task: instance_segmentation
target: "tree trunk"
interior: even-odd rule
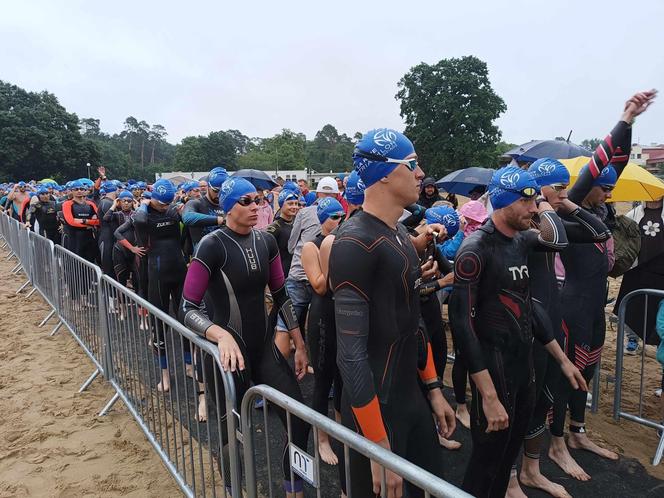
[[[141,146],[141,166],[143,169],[144,165],[144,148],[145,140],[143,140]]]
[[[154,164],[154,160],[156,144],[156,142],[155,140],[152,144],[151,156],[150,163],[150,164]]]

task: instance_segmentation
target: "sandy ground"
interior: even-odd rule
[[[77,393],[79,387],[94,370],[91,362],[64,328],[52,338],[47,336],[54,325],[54,319],[41,329],[36,326],[50,310],[38,293],[25,300],[26,290],[19,297],[14,293],[23,281],[23,276],[18,277],[9,274],[16,261],[5,262],[6,251],[0,251],[0,324],[0,463],[0,497],[44,496],[53,497],[114,496],[133,497],[181,496],[179,489],[132,418],[119,402],[107,417],[97,417],[98,413],[113,393],[109,385],[99,378],[82,394]]]

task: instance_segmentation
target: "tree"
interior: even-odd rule
[[[314,140],[307,144],[307,148],[306,161],[307,167],[319,172],[344,170],[350,168],[352,164],[352,154],[355,144],[353,140],[345,134],[339,134],[336,128],[330,124],[326,124],[322,129],[317,132]]]
[[[486,63],[473,56],[458,58],[444,59],[433,65],[422,63],[412,68],[398,83],[399,90],[395,97],[400,101],[401,115],[406,121],[406,134],[414,143],[419,157],[429,176],[440,176],[449,171],[473,165],[491,164],[495,159],[495,148],[501,137],[501,132],[493,123],[507,109],[503,99],[495,93],[490,84]]]
[[[131,155],[133,140],[138,130],[138,120],[132,116],[126,118],[124,124],[125,130],[123,133],[128,139],[128,153],[131,160]]]
[[[155,160],[155,150],[158,144],[162,142],[167,134],[165,127],[159,124],[154,124],[149,132],[148,137],[151,144],[151,149],[150,164],[154,164]]]
[[[599,146],[602,141],[601,139],[597,138],[594,138],[590,139],[585,139],[579,144],[583,147],[591,151],[593,151]]]
[[[12,84],[0,80],[0,181],[39,179],[49,176],[62,180],[84,176],[86,172],[85,164],[89,162],[95,166],[99,164],[99,151],[94,142],[81,136],[77,114],[67,112],[54,95],[45,91],[39,93],[26,91]]]
[[[85,137],[92,138],[100,136],[100,120],[92,118],[85,118],[79,120],[79,126],[80,130]]]
[[[283,129],[281,133],[269,138],[256,138],[251,140],[247,147],[247,153],[238,158],[238,167],[243,168],[250,168],[264,170],[292,170],[305,168],[305,152],[307,145],[307,140],[305,134],[294,132],[288,129]]]

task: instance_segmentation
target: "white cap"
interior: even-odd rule
[[[338,194],[339,190],[338,185],[335,179],[331,177],[323,177],[319,182],[317,186],[316,192],[319,193]]]

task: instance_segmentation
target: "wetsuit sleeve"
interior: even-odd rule
[[[100,225],[100,221],[98,215],[98,209],[95,203],[90,201],[86,201],[87,203],[93,211],[94,213],[97,217],[96,219],[89,219],[86,221],[86,225],[91,226],[98,226]]]
[[[285,278],[278,246],[276,240],[272,234],[264,234],[268,248],[269,260],[269,277],[268,284],[272,294],[275,306],[277,307],[279,315],[289,331],[299,327],[299,325],[292,302],[287,292],[285,285]]]
[[[73,201],[68,200],[63,203],[62,207],[62,211],[65,222],[67,225],[78,228],[84,228],[87,226],[82,223],[76,222],[73,214],[72,207]]]
[[[204,214],[198,211],[199,203],[196,199],[186,202],[182,215],[182,220],[185,226],[190,227],[199,227],[214,226],[218,224],[218,219],[216,215],[212,215]]]
[[[126,238],[125,234],[132,230],[133,230],[133,220],[134,219],[130,218],[126,221],[115,230],[114,235],[115,239],[119,241],[122,246],[130,250],[133,246]]]
[[[632,126],[623,121],[619,121],[618,123],[602,142],[598,146],[594,152],[588,164],[582,168],[581,172],[576,182],[570,191],[568,196],[570,200],[576,204],[580,205],[592,187],[593,180],[598,177],[604,167],[610,163],[614,166],[619,178],[628,161],[631,148]]]
[[[578,208],[567,215],[568,220],[562,219],[567,234],[568,240],[574,243],[586,243],[603,242],[607,240],[611,237],[611,233],[608,227],[596,216],[582,208]]]
[[[453,238],[444,242],[441,246],[441,251],[444,257],[449,260],[453,260],[464,239],[464,233],[460,230]]]
[[[485,362],[480,342],[475,331],[475,321],[477,301],[480,282],[485,264],[483,255],[478,244],[469,244],[462,246],[455,260],[454,275],[454,288],[450,300],[449,311],[452,327],[455,333],[455,338],[459,343],[459,347],[467,364],[470,374],[474,374],[487,368]]]
[[[547,312],[539,301],[532,299],[533,321],[533,328],[532,326],[533,336],[543,345],[548,344],[555,339],[555,336],[552,324]]]
[[[219,248],[214,239],[204,239],[200,243],[188,269],[184,284],[182,299],[179,310],[179,319],[184,325],[200,336],[205,337],[205,333],[213,324],[206,313],[203,298],[208,287],[211,273],[219,269]]]
[[[439,379],[433,358],[433,354],[430,339],[423,329],[418,329],[418,374],[422,382],[426,384]]]
[[[368,343],[370,328],[370,301],[372,293],[371,282],[375,271],[376,262],[375,257],[367,251],[361,241],[348,237],[336,237],[332,247],[330,257],[330,277],[335,299],[335,313],[337,333],[337,363],[344,387],[349,397],[352,411],[363,435],[374,442],[382,440],[387,437],[368,357]]]
[[[103,221],[108,223],[112,221],[115,213],[115,211],[111,210],[109,205],[108,209],[104,210],[103,209],[101,210],[103,214],[102,219]]]
[[[545,211],[539,214],[539,232],[537,236],[536,246],[536,250],[553,251],[563,251],[568,245],[568,241],[566,232],[562,221],[554,211]],[[533,231],[529,231],[525,233],[532,236]]]

